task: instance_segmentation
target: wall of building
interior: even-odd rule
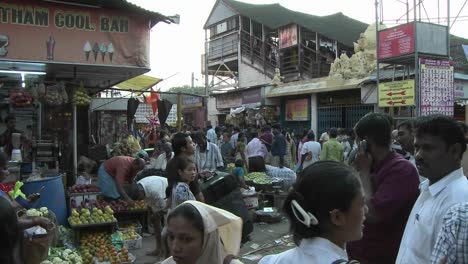
[[[243,88],[245,87],[249,87],[259,85],[267,84],[271,82],[271,78],[262,73],[258,70],[254,68],[250,65],[242,61],[244,59],[241,59],[241,61],[239,65],[239,87]]]
[[[220,2],[216,5],[215,5],[210,17],[208,19],[206,26],[209,27],[209,26],[233,16],[237,14],[236,12],[222,1],[218,1]]]
[[[211,123],[212,126],[217,126],[218,124],[218,113],[219,113],[216,107],[216,98],[214,97],[209,97],[207,101],[208,101],[207,106],[207,121]]]

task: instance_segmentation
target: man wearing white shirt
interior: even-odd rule
[[[315,135],[313,131],[311,129],[307,135],[307,137],[309,141],[304,143],[301,149],[301,151],[300,156],[301,154],[302,170],[303,170],[315,162],[319,161],[319,159],[321,151],[321,144],[313,140],[315,140]]]
[[[208,125],[207,128],[207,134],[206,136],[209,141],[210,142],[216,144],[217,144],[216,135],[215,129],[210,125]]]
[[[159,155],[155,160],[152,159],[150,163],[152,168],[159,170],[166,170],[167,162],[174,157],[174,153],[172,151],[172,147],[170,142],[166,142],[165,144],[164,142],[163,148],[164,152]]]
[[[419,173],[427,178],[420,186],[420,194],[409,216],[400,246],[396,263],[400,264],[413,263],[429,263],[431,255],[438,234],[441,229],[443,217],[452,205],[468,201],[468,181],[461,168],[461,158],[466,149],[464,134],[453,118],[440,115],[419,117],[415,125],[415,160]]]

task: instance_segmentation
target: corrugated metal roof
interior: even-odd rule
[[[359,38],[360,34],[364,32],[368,26],[367,24],[349,17],[340,12],[332,15],[324,16],[317,16],[290,10],[278,4],[255,5],[232,0],[222,0],[241,14],[250,18],[272,29],[276,29],[289,24],[297,24],[314,32],[317,32],[327,37],[338,41],[348,46],[353,47],[353,42]]]
[[[161,14],[157,12],[146,9],[130,2],[126,0],[58,0],[56,1],[65,4],[71,4],[85,6],[95,6],[105,8],[113,9],[124,10],[130,13],[135,13],[140,15],[145,16],[151,20],[151,28],[159,22],[169,23],[173,23],[174,21],[168,17]]]

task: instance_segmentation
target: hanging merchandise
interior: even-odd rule
[[[86,90],[83,85],[83,81],[82,83],[81,81],[80,86],[76,91],[73,98],[73,102],[77,105],[83,105],[81,106],[89,105],[90,101],[91,101],[91,97],[87,94]]]
[[[17,92],[11,92],[10,97],[10,103],[11,103],[13,107],[17,108],[22,107],[26,107],[31,105],[33,101],[33,98],[28,92],[24,91],[21,91]]]
[[[60,82],[55,85],[49,86],[46,88],[45,103],[51,105],[55,106],[59,106],[67,103],[68,101],[68,96],[65,89],[65,85],[64,82]]]
[[[163,99],[158,102],[158,116],[160,124],[163,125],[165,124],[169,114],[172,107],[172,103],[167,100]]]
[[[130,98],[127,103],[127,127],[130,132],[131,130],[131,126],[133,122],[134,118],[140,102],[135,98]]]

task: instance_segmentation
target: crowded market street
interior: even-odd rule
[[[468,4],[468,0],[437,1],[363,0],[294,1],[290,0],[0,0],[0,264],[398,264],[468,264]]]

